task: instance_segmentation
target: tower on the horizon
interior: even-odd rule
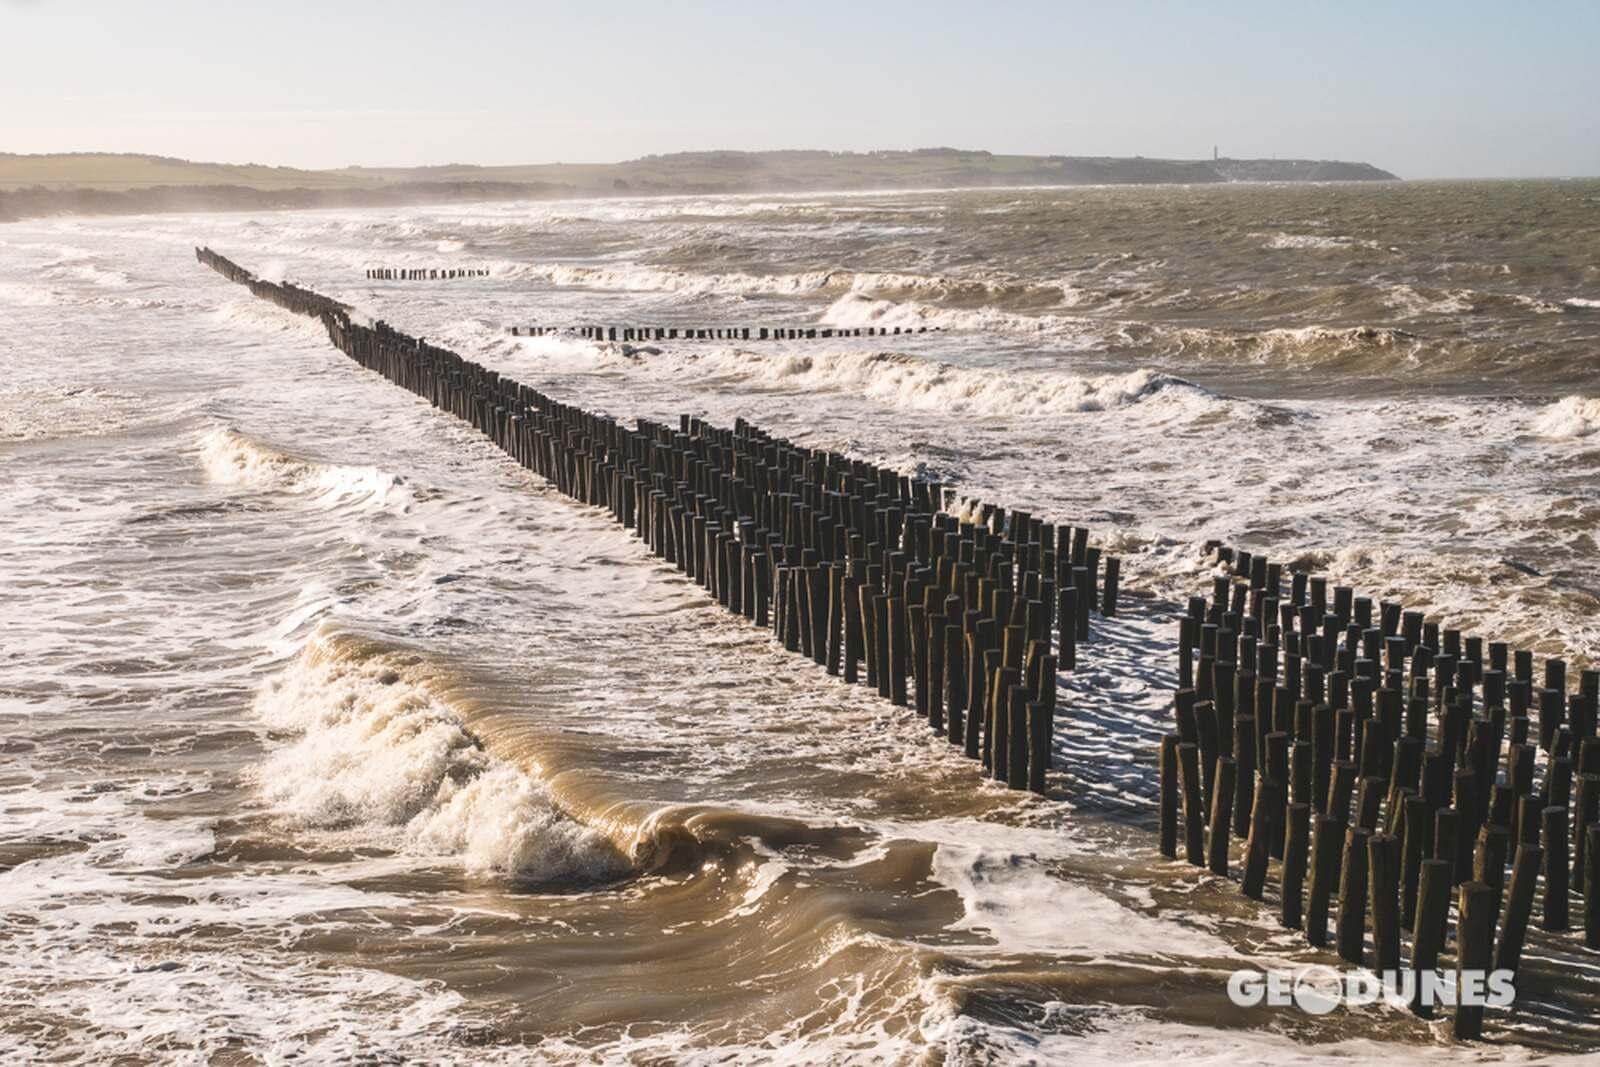
[[[1213,158],[1214,162],[1219,160],[1218,146],[1214,145],[1213,152]]]

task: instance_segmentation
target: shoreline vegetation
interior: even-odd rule
[[[152,155],[95,153],[32,155],[0,154],[0,222],[40,216],[359,207],[447,202],[623,196],[795,193],[878,189],[1131,184],[1211,184],[1266,181],[1396,181],[1397,176],[1369,164],[1337,161],[1257,159],[1172,160],[1147,158],[997,155],[985,151],[935,148],[861,153],[815,151],[691,152],[652,156],[614,164],[469,165],[321,170],[196,162]]]

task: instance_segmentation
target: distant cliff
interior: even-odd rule
[[[909,188],[1111,184],[1208,184],[1243,181],[1396,181],[1395,175],[1365,163],[1305,160],[1179,160],[1132,157],[1027,156],[948,148],[858,153],[809,151],[676,153],[611,164],[542,164],[487,167],[467,164],[421,167],[320,170],[195,162],[158,156],[81,153],[46,155],[0,155],[0,220],[52,214],[96,214],[196,210],[249,210],[584,196],[711,194]]]
[[[1304,181],[1320,182],[1343,181],[1375,181],[1398,180],[1396,175],[1366,163],[1334,161],[1292,160],[1245,160],[1221,159],[1211,165],[1227,181],[1274,181],[1281,182]]]

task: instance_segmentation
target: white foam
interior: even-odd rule
[[[1476,1054],[1453,1042],[1394,1044],[1362,1037],[1307,1043],[1279,1030],[1272,1012],[1262,1008],[1261,1025],[1208,1028],[1155,1018],[1136,1008],[1073,1004],[1056,1001],[1042,1005],[1042,1016],[1027,1026],[1005,1025],[952,1011],[930,1014],[924,1021],[924,1031],[941,1045],[946,1063],[1084,1064],[1094,1066],[1183,1063],[1184,1067],[1234,1067],[1245,1064],[1317,1067],[1379,1063],[1398,1058],[1405,1063],[1458,1064],[1475,1056],[1482,1062],[1526,1064],[1555,1062],[1543,1053],[1499,1042]],[[1217,975],[1219,988],[1227,976]]]
[[[1295,234],[1284,232],[1279,232],[1269,236],[1264,247],[1276,250],[1305,250],[1326,251],[1356,249],[1377,249],[1381,247],[1378,242],[1341,235]]]
[[[97,287],[117,289],[126,288],[132,284],[131,279],[124,271],[101,267],[91,262],[65,262],[45,270],[46,275],[53,278],[81,281]]]
[[[59,303],[59,298],[53,290],[33,283],[0,282],[0,305],[7,305],[15,307],[48,307]]]
[[[1384,293],[1385,304],[1412,315],[1425,314],[1458,314],[1474,310],[1473,295],[1469,290],[1452,290],[1433,297],[1423,294],[1409,284],[1397,284],[1387,288]]]
[[[1211,934],[1146,915],[1070,877],[1054,876],[1038,858],[988,846],[947,843],[940,843],[933,858],[932,878],[960,895],[965,914],[953,927],[982,935],[993,944],[991,951],[1008,955],[1022,953],[1085,954],[1099,960],[1125,962],[1132,956],[1166,960],[1177,954],[1196,959],[1243,959],[1233,947]],[[1063,913],[1074,916],[1070,924],[1060,921]]]
[[[1534,432],[1542,436],[1556,438],[1577,438],[1586,437],[1600,431],[1600,397],[1583,397],[1574,395],[1566,397],[1540,410],[1533,419],[1531,425]]]
[[[903,354],[845,349],[771,353],[723,347],[702,351],[679,348],[633,359],[609,352],[601,357],[628,368],[690,380],[738,380],[764,387],[847,393],[900,409],[988,416],[1044,416],[1117,409],[1154,402],[1176,417],[1224,409],[1230,403],[1184,380],[1145,368],[1114,375],[1081,375],[1007,371],[996,368],[964,367]]]
[[[503,873],[541,882],[589,882],[615,877],[625,870],[621,856],[604,835],[574,821],[558,811],[543,788],[522,771],[486,753],[455,712],[429,686],[416,657],[396,652],[357,656],[342,654],[327,634],[317,634],[286,672],[269,682],[257,696],[257,713],[272,728],[297,732],[299,737],[270,756],[256,774],[262,793],[279,813],[303,827],[337,829],[356,827],[374,830],[392,845],[420,855],[454,857],[472,871]]]
[[[208,477],[215,483],[262,491],[280,491],[307,495],[325,504],[394,505],[403,508],[411,502],[409,488],[401,477],[377,468],[325,464],[284,453],[233,429],[219,426],[203,433],[200,440],[201,462]]]
[[[84,385],[57,385],[53,386],[10,386],[0,389],[0,441],[18,441],[100,435],[120,431],[133,423],[142,409],[148,414],[147,402],[140,397]]]
[[[978,274],[971,276],[928,275],[904,272],[881,272],[832,269],[779,274],[754,274],[735,272],[694,272],[629,263],[594,266],[547,263],[539,264],[509,264],[505,269],[506,275],[533,278],[555,285],[624,292],[665,292],[695,296],[801,296],[850,293],[863,297],[916,294],[928,299],[959,296],[971,299],[1019,292],[1036,299],[1071,304],[1081,301],[1084,294],[1069,284],[1029,282],[1008,275]]]
[[[310,340],[326,341],[321,325],[307,316],[298,315],[242,292],[232,285],[224,300],[211,315],[214,321],[226,327],[289,334],[298,334]]]
[[[851,291],[840,296],[823,312],[822,324],[844,328],[875,327],[911,329],[932,328],[956,330],[1020,333],[1047,333],[1066,338],[1076,338],[1086,346],[1097,346],[1104,340],[1104,327],[1084,318],[1051,314],[1022,314],[987,305],[974,308],[944,307],[922,301],[881,299],[860,291]]]

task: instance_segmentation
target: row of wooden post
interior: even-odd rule
[[[1242,893],[1261,899],[1273,860],[1279,864],[1282,926],[1303,930],[1314,947],[1328,944],[1330,915],[1339,956],[1353,964],[1398,972],[1403,940],[1409,935],[1411,969],[1431,976],[1449,945],[1451,896],[1456,893],[1454,956],[1459,971],[1517,970],[1536,901],[1545,930],[1569,929],[1571,894],[1582,893],[1584,944],[1600,949],[1600,741],[1595,734],[1600,672],[1583,671],[1577,691],[1568,693],[1566,662],[1548,658],[1536,686],[1533,655],[1444,628],[1395,602],[1374,603],[1319,576],[1291,573],[1258,554],[1218,547],[1220,567],[1209,597],[1193,597],[1180,627],[1175,726],[1160,746],[1160,851],[1226,876],[1232,867],[1232,837],[1242,838]],[[1465,1039],[1481,1035],[1484,1009],[1466,1005],[1456,1010],[1453,1032]]]
[[[211,251],[197,248],[197,258],[284,308],[321,318],[333,344],[356,362],[475,426],[507,453],[573,499],[605,509],[658,555],[697,582],[727,610],[771,631],[787,650],[807,656],[848,683],[867,685],[895,704],[909,708],[931,729],[1010,787],[1044,793],[1051,761],[1059,672],[1075,669],[1079,644],[1090,637],[1090,612],[1116,613],[1121,561],[1089,545],[1087,528],[1047,523],[1022,510],[963,500],[959,515],[946,508],[955,498],[943,485],[780,439],[742,420],[724,429],[684,415],[676,427],[640,420],[632,430],[610,417],[565,404],[463,357],[378,323],[369,328],[353,321],[343,307],[302,289],[263,283]]]
[[[491,272],[486,268],[378,268],[368,267],[365,272],[367,280],[391,280],[404,281],[427,280],[447,280],[471,277],[487,277]]]
[[[941,327],[856,327],[852,328],[808,327],[685,327],[637,326],[629,327],[581,325],[577,326],[513,326],[508,329],[512,336],[536,337],[571,334],[583,339],[622,342],[636,342],[682,340],[737,340],[752,341],[897,336],[903,334],[940,332]]]

